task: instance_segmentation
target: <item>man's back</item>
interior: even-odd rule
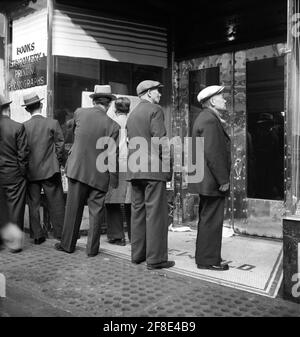
[[[0,125],[1,131],[1,146],[0,150],[1,156],[1,160],[0,171],[1,175],[4,175],[6,180],[11,178],[15,179],[19,177],[22,178],[26,173],[28,162],[28,158],[29,152],[27,143],[27,139],[24,127],[21,123],[16,122],[12,120],[7,116],[2,116]]]
[[[141,161],[147,162],[147,167],[146,172],[135,172],[128,170],[127,180],[138,179],[149,179],[163,181],[167,181],[170,174],[170,172],[161,172],[161,167],[159,172],[152,172],[151,167],[151,160],[153,162],[157,161],[161,164],[161,153],[158,146],[153,146],[151,150],[151,141],[152,137],[156,137],[158,139],[162,137],[166,137],[166,129],[164,123],[164,115],[161,107],[157,104],[153,104],[146,100],[142,100],[129,115],[126,126],[129,142],[132,138],[141,137],[141,141],[146,144],[148,153],[141,149],[140,152],[143,157]],[[129,147],[128,151],[130,159],[130,155],[137,150],[134,149],[130,149]]]
[[[64,150],[64,141],[62,131],[57,120],[46,118],[40,115],[36,115],[24,123],[30,150],[28,179],[32,181],[47,179],[53,176],[55,173],[60,172],[59,166],[63,164]]]
[[[75,111],[74,116],[74,142],[70,150],[67,165],[67,176],[100,190],[107,191],[109,180],[109,172],[98,172],[96,165],[97,158],[102,151],[101,149],[97,149],[96,147],[98,139],[102,137],[111,137],[116,140],[119,132],[119,125],[106,115],[106,111],[100,107],[94,107],[92,108],[80,108]]]

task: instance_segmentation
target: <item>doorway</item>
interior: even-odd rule
[[[280,51],[284,44],[278,44],[218,55],[208,56],[181,62],[179,66],[180,90],[180,108],[186,113],[185,120],[188,120],[186,135],[190,135],[193,122],[200,110],[195,98],[202,87],[214,84],[225,85],[224,95],[227,102],[227,110],[222,116],[227,125],[227,131],[232,141],[232,159],[231,194],[227,201],[227,205],[225,215],[226,223],[233,226],[235,233],[272,238],[282,238],[282,217],[284,213],[284,149],[285,73],[285,61]],[[182,87],[188,83],[188,90]]]

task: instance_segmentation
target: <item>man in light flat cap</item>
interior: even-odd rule
[[[84,206],[87,203],[89,210],[89,227],[86,251],[88,256],[91,257],[98,255],[100,243],[101,224],[104,223],[105,211],[105,197],[110,184],[113,188],[117,187],[117,182],[118,172],[100,168],[96,165],[98,156],[104,151],[97,147],[98,140],[109,137],[116,142],[119,135],[119,125],[106,115],[111,103],[117,97],[111,94],[111,87],[108,85],[96,85],[94,88],[94,93],[90,95],[93,101],[93,107],[89,108],[78,108],[74,113],[74,142],[70,150],[66,166],[67,166],[66,172],[68,179],[68,193],[67,197],[65,219],[61,242],[55,245],[55,249],[69,253],[74,253],[80,229],[83,214]],[[118,160],[118,147],[116,147],[116,160]]]
[[[41,226],[40,219],[41,189],[43,189],[46,197],[50,220],[52,224],[54,237],[60,240],[64,218],[64,212],[65,206],[60,169],[64,162],[64,140],[62,131],[58,121],[51,118],[44,117],[42,114],[42,99],[34,92],[32,92],[23,96],[24,106],[27,112],[31,113],[31,118],[24,123],[30,151],[29,157],[28,178],[28,186],[27,191],[29,211],[30,229],[31,236],[33,236],[35,244],[42,244],[46,239],[46,234]]]
[[[11,114],[10,107],[11,101],[0,95],[0,111],[1,121],[0,125],[1,139],[0,154],[1,158],[0,173],[0,178],[7,198],[7,202],[10,218],[10,220],[18,225],[21,230],[23,230],[24,222],[25,199],[26,195],[26,175],[28,167],[29,150],[24,125],[15,121],[10,118]]]
[[[139,162],[147,169],[136,169],[130,165],[130,157],[135,151],[129,148],[128,171],[127,180],[131,181],[132,187],[131,241],[131,258],[133,263],[139,263],[146,261],[148,269],[153,269],[168,268],[174,266],[174,261],[168,261],[168,209],[166,193],[166,181],[171,180],[172,176],[171,171],[162,170],[162,154],[158,147],[151,147],[151,140],[155,137],[160,140],[167,135],[164,120],[164,115],[162,109],[158,104],[161,96],[159,89],[163,85],[156,81],[146,80],[140,83],[137,87],[137,95],[141,98],[140,102],[130,114],[126,124],[129,143],[132,138],[139,137],[145,141],[147,148],[141,151],[143,155]],[[159,162],[159,170],[155,171],[151,169],[151,162],[155,161]]]
[[[204,177],[201,182],[190,184],[188,189],[193,193],[198,193],[200,197],[198,231],[197,235],[195,259],[198,268],[222,271],[229,269],[228,264],[222,263],[221,252],[222,233],[224,214],[225,197],[229,192],[230,171],[231,165],[230,138],[225,130],[220,116],[220,112],[226,109],[226,101],[223,96],[224,86],[213,85],[207,87],[199,92],[197,98],[203,109],[199,114],[194,123],[192,133],[193,140],[197,137],[204,137]]]

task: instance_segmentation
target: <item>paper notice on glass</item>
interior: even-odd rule
[[[84,91],[82,93],[81,107],[85,108],[88,107],[93,107],[93,103],[91,98],[89,96],[94,92]]]

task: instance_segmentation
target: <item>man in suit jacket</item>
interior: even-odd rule
[[[99,250],[101,229],[101,225],[104,221],[105,210],[104,203],[107,190],[110,183],[115,186],[111,179],[117,177],[117,172],[111,172],[103,166],[99,167],[97,164],[99,157],[104,151],[98,145],[100,140],[110,136],[115,142],[118,138],[119,134],[119,126],[106,113],[111,103],[116,97],[112,95],[110,86],[106,85],[96,85],[94,93],[90,96],[93,100],[94,107],[90,108],[78,108],[74,114],[74,142],[71,148],[67,162],[68,191],[65,218],[61,242],[55,245],[55,249],[73,254],[79,233],[85,203],[87,202],[89,209],[89,228],[87,246],[87,256],[97,256]],[[115,158],[117,161],[117,153]]]
[[[15,224],[11,222],[7,200],[6,194],[4,189],[1,183],[5,180],[1,172],[0,174],[0,249],[3,244],[7,246],[12,252],[16,253],[22,251],[23,239],[23,233],[19,227]],[[1,128],[2,121],[2,109],[0,109],[0,148],[2,148],[2,131],[1,133],[2,127]],[[10,104],[11,102],[3,97],[0,97],[2,105]],[[0,157],[0,167],[4,165],[2,154]]]
[[[26,190],[26,174],[28,166],[28,160],[29,152],[24,125],[16,122],[10,119],[10,107],[11,101],[8,100],[1,95],[0,96],[0,107],[2,118],[0,125],[1,133],[2,137],[0,151],[2,161],[0,167],[0,178],[2,181],[2,186],[5,191],[7,200],[7,204],[10,216],[10,220],[15,223],[23,230],[24,222],[24,217]]]
[[[64,141],[63,134],[58,121],[51,118],[47,118],[42,115],[42,101],[36,93],[34,92],[24,96],[24,105],[26,109],[31,115],[31,119],[24,123],[30,151],[29,159],[28,178],[28,196],[29,216],[31,233],[33,236],[35,244],[41,244],[46,240],[45,235],[40,223],[40,217],[41,189],[43,189],[46,197],[50,220],[53,227],[53,233],[56,238],[60,240],[64,218],[65,205],[61,177],[60,168],[63,164],[64,158]]]
[[[229,270],[228,264],[222,264],[221,253],[222,232],[224,215],[225,196],[229,192],[230,170],[231,164],[230,143],[230,139],[223,126],[219,112],[226,109],[226,101],[223,97],[222,91],[224,90],[224,86],[210,86],[200,91],[197,98],[204,108],[197,117],[193,126],[192,137],[204,137],[204,179],[200,182],[188,185],[192,193],[198,193],[200,197],[198,231],[196,245],[196,255],[195,255],[197,267],[201,269],[222,270]]]
[[[140,160],[141,166],[146,165],[139,169],[133,165],[135,161],[131,162],[131,157],[134,158],[133,154],[135,151],[129,147],[128,168],[127,180],[131,181],[132,187],[131,241],[131,258],[133,263],[139,263],[146,261],[148,269],[153,269],[168,268],[174,266],[175,261],[168,261],[168,207],[166,193],[166,181],[171,180],[170,166],[168,167],[164,161],[163,154],[159,146],[155,146],[154,137],[158,140],[167,139],[162,108],[158,105],[161,95],[158,89],[163,86],[158,82],[149,80],[145,80],[137,86],[137,93],[141,100],[129,116],[126,125],[128,135],[129,143],[138,137],[144,142],[146,147],[140,150],[141,156]],[[159,163],[159,170],[153,170],[150,166],[155,162]],[[151,140],[154,146],[151,147]],[[168,142],[165,145],[167,150]]]

